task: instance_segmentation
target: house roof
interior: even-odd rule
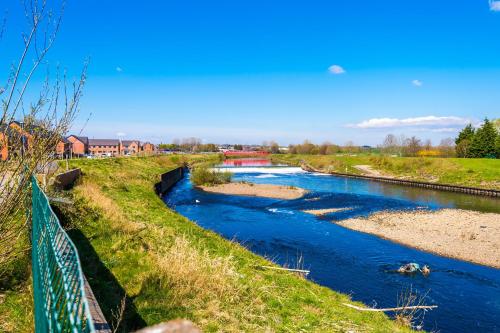
[[[127,147],[132,144],[135,143],[138,145],[140,145],[140,141],[136,140],[123,140],[121,141],[123,146]]]
[[[73,137],[74,137],[81,142],[88,145],[89,144],[89,140],[88,137],[83,136],[71,135],[66,138]]]
[[[89,145],[92,146],[118,146],[120,142],[116,139],[89,139]]]

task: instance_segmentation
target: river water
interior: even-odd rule
[[[500,212],[499,199],[475,197],[462,194],[421,189],[397,185],[304,172],[298,168],[265,165],[269,162],[262,161],[255,164],[247,163],[220,166],[234,172],[233,180],[296,186],[310,190],[303,198],[287,201],[253,197],[229,196],[203,192],[192,187],[188,176],[179,182],[164,199],[166,204],[203,227],[214,231],[226,238],[238,241],[255,253],[265,256],[282,265],[293,267],[302,266],[311,271],[309,279],[334,290],[352,295],[353,299],[378,307],[392,307],[397,305],[399,295],[410,287],[424,297],[427,305],[438,305],[437,309],[425,313],[423,320],[423,329],[444,332],[500,332],[500,270],[442,257],[410,248],[370,235],[346,229],[335,224],[330,221],[369,214],[381,210],[436,209],[447,207],[496,212]],[[410,261],[431,266],[432,272],[427,278],[421,275],[407,276],[394,273],[398,267]],[[305,209],[335,208],[350,207],[354,209],[318,217],[301,212]]]

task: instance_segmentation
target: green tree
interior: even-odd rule
[[[476,132],[473,138],[472,142],[470,146],[470,153],[471,157],[479,158],[490,157],[496,157],[496,142],[498,134],[496,129],[492,122],[486,118],[483,124]]]
[[[455,140],[457,157],[471,157],[470,154],[470,146],[473,140],[475,133],[475,131],[471,124],[468,124],[459,134],[457,138]]]

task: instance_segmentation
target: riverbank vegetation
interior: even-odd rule
[[[319,155],[301,155],[281,154],[271,156],[273,161],[295,165],[307,164],[322,172],[335,172],[390,177],[413,180],[492,189],[500,189],[500,159],[431,158],[425,157],[400,157],[366,154]]]
[[[201,165],[203,166],[198,166],[192,169],[190,178],[192,183],[196,186],[211,186],[225,184],[230,183],[232,178],[232,174],[226,171],[214,170],[205,165]]]
[[[269,261],[251,253],[243,247],[202,228],[166,207],[163,201],[154,194],[153,186],[161,173],[178,166],[170,157],[163,157],[70,161],[71,167],[81,167],[84,177],[71,193],[74,205],[60,208],[66,226],[79,251],[85,273],[108,320],[116,326],[114,315],[123,299],[126,307],[119,331],[129,331],[141,326],[149,325],[180,317],[190,319],[205,332],[268,331],[310,331],[333,332],[358,331],[391,332],[410,331],[390,320],[384,314],[358,311],[342,304],[350,301],[349,297],[320,286],[292,273],[272,270],[260,270],[260,266],[273,265]],[[206,161],[210,156],[189,157],[190,161]]]

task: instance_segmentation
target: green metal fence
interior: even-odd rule
[[[34,176],[32,179],[32,259],[34,303],[35,307],[35,332],[95,332],[94,326],[85,292],[83,275],[77,251],[73,243],[63,229],[51,208],[47,197],[38,184]]]

